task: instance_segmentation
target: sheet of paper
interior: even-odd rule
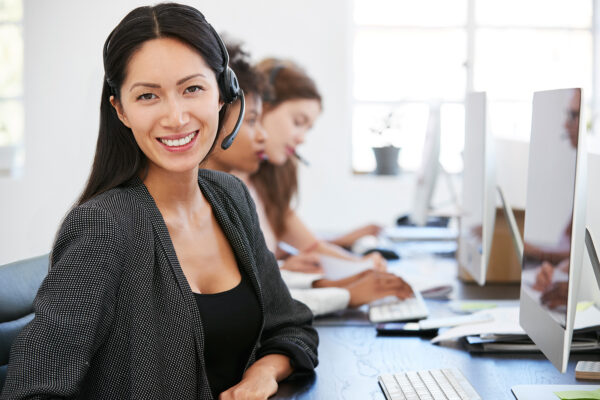
[[[484,310],[474,313],[473,315],[483,313],[492,315],[493,319],[489,321],[459,326],[446,330],[431,340],[433,344],[441,341],[457,339],[461,337],[474,335],[487,334],[526,334],[519,324],[519,307],[499,307],[499,308]]]
[[[600,325],[600,311],[597,307],[593,306],[589,306],[585,307],[587,302],[579,302],[577,308],[578,310],[576,314],[574,325],[574,329],[576,330]],[[583,304],[585,306],[579,306]]]
[[[321,264],[324,271],[324,275],[326,279],[336,280],[345,278],[371,268],[374,266],[372,261],[368,260],[355,261],[345,260],[324,255],[320,255]]]
[[[495,318],[490,321],[454,327],[443,332],[431,340],[432,344],[446,340],[451,340],[466,336],[480,335],[485,334],[507,335],[526,334],[519,324],[519,307],[498,307],[498,308],[479,311],[473,314],[485,313],[490,314]],[[600,325],[600,310],[595,307],[589,307],[581,311],[577,312],[574,325],[575,330]]]

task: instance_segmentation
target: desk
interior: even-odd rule
[[[385,400],[377,382],[377,376],[384,373],[445,367],[458,367],[485,400],[515,399],[509,388],[518,384],[575,384],[574,371],[576,362],[580,360],[600,360],[600,354],[571,354],[567,373],[561,375],[541,353],[517,354],[470,354],[457,343],[446,343],[442,346],[430,344],[428,340],[415,337],[378,337],[373,326],[357,324],[356,326],[316,326],[320,337],[319,354],[320,363],[314,377],[280,384],[276,399],[316,399],[320,400],[349,399],[364,399]],[[455,288],[460,298],[516,299],[520,293],[518,285],[501,284],[484,288],[456,281]],[[446,261],[432,266],[447,269],[439,273],[453,273]],[[437,309],[441,304],[435,300],[430,308]],[[401,263],[392,268],[405,268]]]

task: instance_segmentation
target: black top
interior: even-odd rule
[[[202,294],[194,293],[202,320],[205,347],[204,354],[208,379],[214,398],[218,398],[219,394],[240,382],[254,345],[257,339],[260,328],[261,315],[259,303],[249,279],[242,273],[242,279],[236,287],[223,292],[212,294]]]

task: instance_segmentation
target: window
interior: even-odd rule
[[[15,159],[17,152],[23,141],[24,127],[23,84],[23,13],[22,0],[0,0],[0,66],[0,123],[0,174],[7,174],[15,164]]]
[[[592,0],[504,0],[423,0],[416,2],[401,0],[354,0],[353,73],[353,169],[357,172],[368,172],[374,170],[375,162],[371,148],[389,144],[401,147],[400,164],[405,170],[416,170],[420,164],[430,104],[441,103],[441,163],[448,172],[461,172],[464,129],[464,94],[469,91],[486,91],[488,95],[488,114],[489,128],[494,136],[528,141],[532,91],[566,87],[584,87],[588,103],[591,98],[593,70]],[[385,136],[372,133],[391,112],[394,120]]]

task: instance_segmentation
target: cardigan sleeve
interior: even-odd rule
[[[35,317],[22,331],[13,344],[10,355],[6,381],[1,399],[26,399],[71,398],[77,396],[93,357],[109,331],[113,317],[122,267],[124,239],[114,219],[105,211],[94,207],[80,206],[71,211],[63,223],[56,240],[52,254],[51,269],[42,284],[34,301]]]
[[[263,296],[264,309],[264,328],[261,339],[261,347],[258,351],[257,358],[274,353],[280,353],[288,356],[295,374],[309,372],[313,370],[318,363],[317,355],[318,337],[316,331],[312,326],[313,315],[306,305],[292,298],[288,289],[282,279],[277,262],[273,254],[267,248],[260,226],[254,203],[248,192],[247,188],[242,184],[246,199],[250,210],[251,238],[259,272]]]

